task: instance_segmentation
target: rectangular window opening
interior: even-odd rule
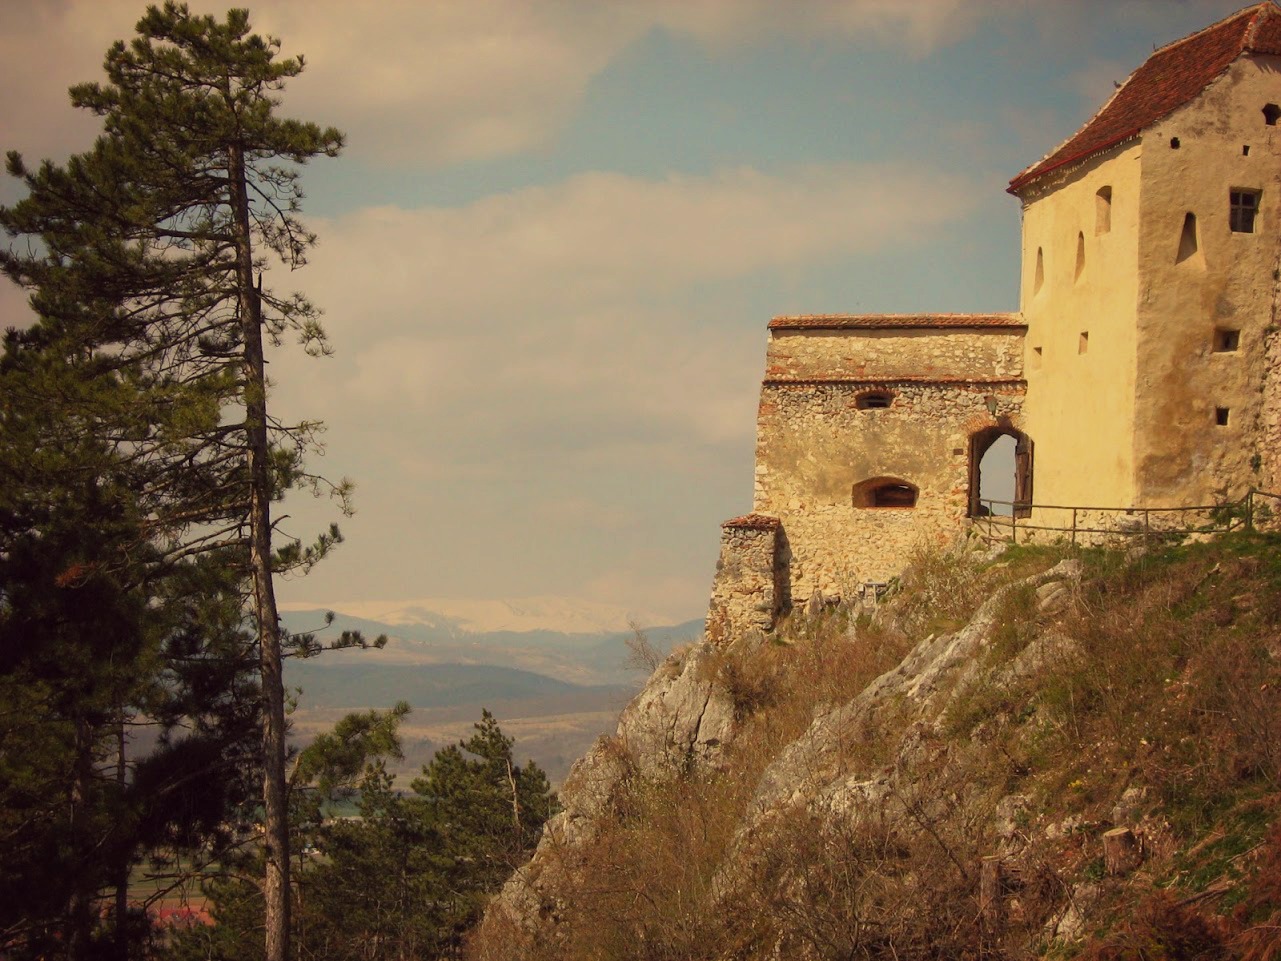
[[[1041,346],[1033,347],[1031,358],[1031,365],[1034,369],[1038,369],[1041,367],[1043,355],[1043,350]]]
[[[1236,352],[1239,348],[1240,331],[1235,329],[1221,328],[1216,328],[1214,336],[1213,352]]]
[[[1224,407],[1215,407],[1215,421],[1217,426],[1227,426],[1229,422],[1229,418],[1230,408]]]
[[[1230,228],[1232,232],[1238,232],[1251,233],[1255,232],[1255,224],[1260,204],[1261,192],[1257,190],[1241,189],[1232,189],[1230,193]]]
[[[1078,351],[1079,354],[1084,354],[1088,352],[1089,340],[1089,335],[1088,331],[1082,331],[1079,336]]]

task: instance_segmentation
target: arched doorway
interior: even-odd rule
[[[978,432],[971,437],[969,456],[969,516],[981,516],[989,512],[1024,517],[1030,516],[1033,493],[1033,443],[1027,435],[1010,427],[995,426]],[[1004,505],[984,505],[983,500],[1011,502]]]

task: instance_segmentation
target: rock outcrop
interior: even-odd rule
[[[1215,838],[1232,837],[1232,851],[1258,849],[1264,821],[1249,813],[1260,765],[1275,764],[1272,738],[1249,741],[1222,706],[1245,696],[1214,647],[1248,631],[1275,631],[1274,609],[1242,592],[1241,584],[1263,568],[1257,560],[1195,555],[1176,561],[1119,556],[1086,576],[1081,560],[1041,555],[1006,561],[987,557],[939,565],[934,582],[905,588],[871,616],[824,604],[794,614],[776,633],[697,643],[668,657],[622,715],[616,732],[577,763],[561,793],[563,810],[549,825],[532,861],[513,876],[492,902],[473,946],[477,961],[613,958],[825,959],[850,957],[1031,956],[1050,943],[1089,937],[1107,916],[1124,916],[1139,890],[1151,891],[1153,924],[1202,925],[1182,905],[1221,895],[1245,870],[1239,860],[1216,882]],[[1281,724],[1281,709],[1271,706],[1276,645],[1249,642],[1232,655],[1256,692],[1250,731]],[[1161,799],[1217,789],[1219,805],[1243,805],[1242,827],[1175,829]],[[1181,849],[1206,862],[1188,899],[1174,903],[1164,890],[1193,864]],[[1207,774],[1198,741],[1225,744],[1238,737],[1222,775]]]

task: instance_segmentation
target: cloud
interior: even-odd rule
[[[384,596],[477,591],[477,569],[497,593],[567,593],[690,614],[690,597],[703,594],[716,547],[715,522],[750,501],[752,438],[770,291],[866,252],[923,245],[972,210],[975,186],[961,177],[926,168],[839,165],[787,169],[768,175],[749,167],[657,179],[590,173],[449,208],[372,208],[313,224],[322,241],[301,276],[268,276],[273,286],[298,282],[324,310],[337,356],[317,363],[285,351],[271,358],[279,411],[328,421],[331,463],[357,476],[359,513],[346,532],[396,559],[393,572],[369,590]],[[309,596],[355,589],[350,568],[333,585],[323,564],[304,585]]]
[[[488,197],[461,208],[371,208],[316,225],[322,239],[307,272],[308,293],[325,306],[344,357],[329,403],[450,416],[467,403],[469,432],[496,442],[538,431],[538,417],[551,412],[576,427],[541,443],[596,450],[612,441],[649,446],[656,435],[688,437],[713,443],[743,436],[741,363],[757,361],[758,344],[738,355],[726,346],[726,325],[742,320],[720,315],[690,317],[691,304],[755,273],[821,266],[861,253],[917,242],[969,211],[975,191],[965,179],[933,171],[852,165],[796,168],[771,176],[749,168],[728,169],[706,177],[673,176],[660,181],[591,172],[554,185]],[[467,400],[481,384],[498,402],[485,409]],[[620,433],[620,418],[634,426]],[[379,332],[367,342],[361,331]]]
[[[400,0],[354,5],[345,0],[261,0],[252,7],[254,29],[283,38],[285,55],[305,54],[308,70],[290,85],[288,112],[339,126],[350,134],[353,156],[383,164],[449,164],[533,150],[549,142],[575,112],[593,77],[631,45],[655,29],[687,36],[713,50],[765,43],[786,36],[890,45],[920,56],[969,32],[984,14],[1010,0],[914,0],[816,0],[798,5],[769,0],[653,0],[611,4],[581,0],[509,0],[420,2]],[[35,4],[3,4],[0,24],[0,120],[18,148],[32,156],[59,155],[84,147],[97,129],[92,116],[73,117],[65,95],[70,84],[100,78],[102,54],[113,40],[129,38],[142,6],[135,0],[57,0]]]

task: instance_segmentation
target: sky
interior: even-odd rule
[[[1011,177],[1068,138],[1151,51],[1243,6],[1230,0],[265,0],[250,7],[255,30],[281,38],[284,56],[305,55],[306,69],[286,90],[278,113],[342,128],[349,142],[340,159],[316,159],[304,172],[306,222],[320,237],[305,269],[268,275],[277,290],[301,289],[322,309],[335,356],[313,360],[288,344],[268,357],[277,410],[328,425],[319,472],[356,481],[356,515],[340,522],[346,542],[309,575],[279,585],[284,603],[328,607],[433,598],[495,599],[550,595],[624,607],[643,621],[681,622],[704,614],[723,520],[750,510],[755,417],[768,320],[776,314],[1017,310],[1020,207],[1003,189]],[[33,160],[88,149],[98,126],[68,106],[66,88],[101,76],[102,55],[113,40],[129,38],[144,6],[136,0],[0,0],[0,146]],[[291,497],[283,529],[304,538],[337,517],[332,504]],[[0,326],[27,323],[24,293],[0,287]],[[0,203],[20,198],[16,184],[1,184]],[[196,1],[192,10],[221,16],[225,8]]]

